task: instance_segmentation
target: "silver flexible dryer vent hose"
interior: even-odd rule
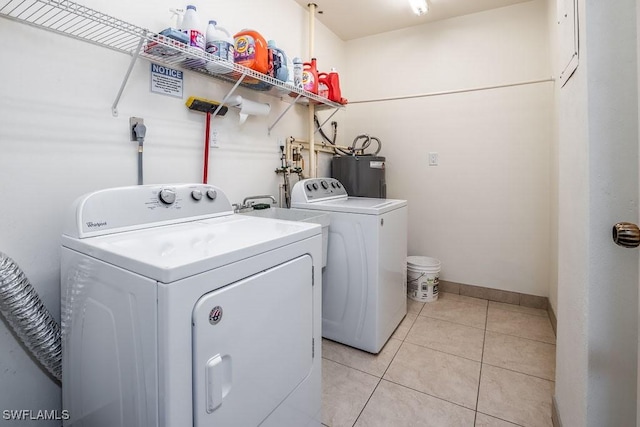
[[[61,380],[61,371],[62,355],[60,329],[58,325],[42,302],[26,276],[11,258],[0,251],[0,311],[15,332],[29,350],[37,359],[56,379]]]

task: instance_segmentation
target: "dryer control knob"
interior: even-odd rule
[[[318,188],[317,182],[316,184],[315,181],[312,185],[314,190],[317,190]]]
[[[321,185],[324,189],[328,189],[328,185],[326,181],[322,180],[324,181],[321,181]]]
[[[193,190],[191,193],[192,198],[196,201],[200,201],[201,200],[203,196],[201,191],[199,190]]]
[[[215,200],[217,196],[217,192],[215,190],[211,189],[210,189],[206,191],[206,193],[207,197],[211,200]]]
[[[176,196],[175,191],[171,189],[162,189],[159,194],[159,200],[163,203],[169,205],[173,204],[175,202]]]

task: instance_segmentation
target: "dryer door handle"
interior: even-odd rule
[[[208,360],[206,364],[206,407],[207,413],[211,413],[221,406],[224,398],[231,389],[231,359],[229,355],[222,356],[219,354]]]

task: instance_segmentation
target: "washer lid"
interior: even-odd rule
[[[322,233],[319,224],[275,220],[239,215],[229,215],[216,218],[80,239],[63,235],[63,246],[158,281],[168,283],[269,251]]]
[[[406,200],[354,197],[350,196],[342,199],[334,199],[304,203],[292,203],[292,207],[297,208],[302,208],[312,210],[317,210],[337,212],[355,213],[373,215],[379,215],[408,205]]]

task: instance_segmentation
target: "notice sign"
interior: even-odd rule
[[[151,66],[151,92],[182,98],[183,96],[183,72],[179,70],[174,69],[152,63]]]

